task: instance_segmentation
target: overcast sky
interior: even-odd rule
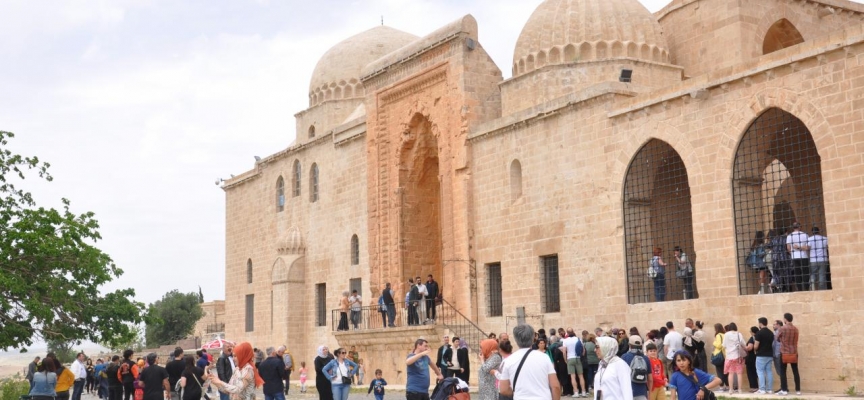
[[[207,301],[224,297],[224,193],[213,181],[252,169],[255,155],[265,156],[286,148],[295,136],[294,114],[306,108],[310,76],[320,55],[343,39],[379,24],[382,16],[386,25],[421,36],[470,12],[479,21],[480,41],[508,78],[515,43],[523,25],[541,0],[366,0],[362,1],[194,0],[3,0],[0,27],[0,130],[14,131],[13,150],[50,161],[55,181],[46,185],[31,179],[26,184],[41,205],[59,207],[61,197],[70,198],[74,212],[95,211],[104,240],[98,243],[126,273],[109,288],[135,287],[138,301],[153,302],[169,290],[197,291],[200,284]],[[639,0],[652,12],[661,9],[669,0]]]

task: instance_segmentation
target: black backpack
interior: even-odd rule
[[[646,384],[648,379],[649,370],[641,351],[636,349],[630,351],[634,356],[630,363],[631,375],[631,382],[639,384]]]

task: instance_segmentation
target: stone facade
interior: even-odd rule
[[[298,114],[298,140],[286,149],[256,162],[253,169],[226,182],[226,334],[231,340],[248,340],[258,347],[287,344],[294,356],[311,363],[318,345],[358,347],[370,372],[379,367],[392,383],[404,383],[402,358],[418,335],[433,339],[448,328],[443,326],[333,333],[333,310],[352,279],[359,282],[365,305],[374,304],[385,282],[394,283],[399,300],[407,288],[401,283],[412,276],[435,274],[449,303],[486,331],[501,332],[513,326],[518,308],[540,327],[636,326],[643,330],[688,318],[750,326],[762,315],[774,320],[791,311],[800,330],[803,390],[839,392],[864,382],[864,356],[844,351],[864,340],[855,323],[864,321],[864,274],[857,266],[862,263],[861,209],[864,192],[864,6],[841,0],[770,0],[755,2],[724,0],[676,0],[652,16],[634,0],[547,0],[524,28],[513,65],[514,77],[506,81],[478,42],[476,22],[469,15],[407,44],[388,30],[350,41],[352,46],[398,43],[399,47],[369,63],[313,78],[309,109]],[[743,247],[754,232],[737,228],[735,205],[742,181],[732,179],[749,129],[775,113],[799,118],[812,143],[818,182],[794,189],[820,191],[817,203],[795,202],[793,188],[779,190],[804,225],[819,224],[830,240],[832,290],[757,295],[749,288],[756,276],[740,269]],[[649,174],[632,161],[648,145],[669,150],[682,160],[690,201],[672,204],[690,210],[689,226],[677,227],[696,262],[697,298],[683,299],[679,282],[671,282],[669,302],[652,302],[629,292],[643,268],[633,269],[627,258],[651,258],[629,244],[626,207],[654,207],[660,199],[628,199],[627,176]],[[593,13],[569,24],[600,19],[609,22],[554,35],[560,24],[543,22],[550,9]],[[560,311],[552,312],[541,257],[556,255]],[[363,85],[348,98],[317,98],[322,80]],[[489,265],[501,263],[501,313],[489,292]],[[615,9],[643,10],[638,18],[604,18]],[[359,261],[353,264],[351,238],[359,238]],[[648,236],[652,244],[669,249],[677,243]],[[634,71],[631,82],[618,81],[621,69]],[[754,156],[761,167],[772,162],[769,153]],[[294,197],[296,166],[300,165],[300,194]],[[563,57],[584,48],[587,59]],[[667,229],[657,222],[645,226],[652,232]],[[791,177],[797,173],[795,162],[788,161]]]

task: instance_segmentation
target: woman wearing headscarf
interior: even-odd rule
[[[480,400],[498,400],[498,393],[496,383],[497,380],[495,376],[500,366],[502,359],[498,351],[499,349],[497,339],[486,339],[480,342],[480,356],[481,366],[479,370],[479,394]]]
[[[220,380],[216,371],[211,370],[211,381],[221,393],[228,393],[232,400],[254,400],[256,388],[261,386],[264,382],[254,365],[254,355],[253,348],[249,342],[243,342],[234,347],[233,351],[235,366],[233,373],[228,383]]]
[[[601,359],[600,366],[594,381],[594,400],[633,400],[631,381],[631,373],[629,365],[618,357],[616,354],[618,350],[618,343],[614,338],[601,337],[597,339],[598,345],[596,351],[597,356]]]
[[[353,380],[353,375],[357,370],[357,364],[350,360],[346,359],[347,352],[344,348],[340,348],[335,351],[336,358],[329,361],[322,369],[323,374],[330,380],[332,395],[334,400],[347,400]]]
[[[693,330],[693,340],[695,344],[695,348],[699,351],[694,355],[694,364],[704,371],[707,371],[709,364],[707,354],[705,350],[705,341],[704,322],[697,320],[694,324],[695,328]]]
[[[459,339],[458,348],[456,352],[456,357],[458,361],[460,367],[460,371],[456,371],[455,376],[461,379],[467,383],[469,382],[470,374],[470,366],[469,351],[468,347],[467,340],[463,339]]]
[[[314,365],[316,373],[316,388],[318,392],[319,400],[333,400],[333,394],[330,380],[323,371],[323,369],[334,357],[329,352],[328,346],[318,346],[317,352],[317,356],[314,361]]]
[[[684,334],[683,345],[685,350],[689,352],[693,356],[694,364],[694,368],[697,368],[705,370],[706,366],[701,364],[700,363],[700,358],[697,356],[701,353],[704,353],[704,342],[699,341],[695,340],[693,332],[691,328],[684,328]]]

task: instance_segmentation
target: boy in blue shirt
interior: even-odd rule
[[[376,369],[375,374],[375,378],[370,383],[369,389],[367,392],[367,396],[374,390],[375,400],[383,400],[385,391],[384,387],[388,384],[382,377],[382,369]]]

